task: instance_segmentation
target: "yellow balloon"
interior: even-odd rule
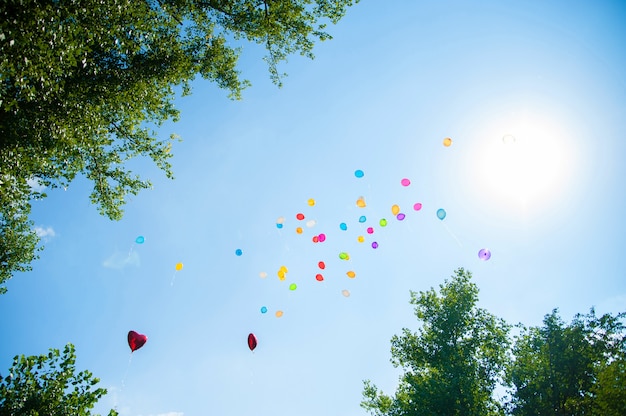
[[[443,144],[446,148],[447,147],[451,146],[452,142],[452,139],[448,137],[446,137],[445,139],[444,137]]]
[[[356,276],[355,272],[353,271],[349,271],[346,273],[349,278],[355,278]]]
[[[311,200],[310,198],[307,202],[309,206],[314,206],[315,204],[315,200],[311,198]]]
[[[181,262],[177,263],[175,266],[175,269],[178,271],[182,270],[183,266],[183,263],[179,263]]]
[[[301,227],[297,227],[296,230],[296,231],[298,234],[302,234],[303,233],[303,229]]]
[[[289,272],[288,271],[287,267],[283,265],[282,265],[279,270],[281,270],[285,273]]]
[[[358,207],[362,208],[366,207],[366,205],[365,198],[362,196],[357,199],[356,204]]]
[[[281,281],[284,280],[285,280],[285,272],[283,270],[279,270],[277,273],[278,276]]]
[[[279,310],[275,312],[275,316],[278,318],[282,317],[283,315],[283,311]]]
[[[400,207],[398,205],[394,204],[391,208],[392,213],[394,216],[398,214],[400,211]]]
[[[363,236],[358,236],[357,240],[359,243],[363,243],[365,240]]]

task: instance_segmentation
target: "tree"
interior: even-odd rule
[[[622,320],[625,314],[596,316],[593,308],[588,315],[577,314],[570,325],[564,324],[556,309],[545,316],[542,327],[524,328],[516,340],[513,350],[515,358],[507,372],[508,383],[513,389],[510,406],[512,415],[584,415],[588,414],[623,415],[626,409],[626,371],[624,358],[626,342]]]
[[[0,203],[0,285],[18,271],[29,270],[36,255],[38,240],[29,217],[31,200],[46,197],[33,183],[49,188],[66,187],[79,174],[94,182],[90,197],[101,213],[112,219],[121,219],[126,197],[150,187],[150,182],[134,174],[125,166],[128,160],[138,157],[150,158],[169,178],[174,176],[169,162],[172,137],[162,141],[154,130],[166,120],[178,120],[179,114],[173,104],[176,86],[180,86],[183,95],[190,93],[190,82],[199,75],[229,92],[237,100],[249,82],[241,78],[237,66],[238,53],[237,42],[247,41],[262,45],[267,51],[266,60],[272,81],[280,85],[282,76],[277,66],[295,52],[313,59],[313,43],[331,38],[325,30],[327,23],[337,23],[356,0],[6,0],[0,5]]]
[[[90,411],[101,397],[106,394],[106,389],[93,387],[100,381],[88,371],[82,371],[76,374],[75,361],[75,350],[73,344],[66,344],[62,356],[59,350],[51,349],[47,355],[15,357],[9,375],[5,377],[0,376],[0,416],[34,416],[38,415],[55,416],[65,416],[69,415],[82,416],[92,415]],[[111,410],[108,416],[117,416],[117,411]]]
[[[411,304],[415,305],[415,315],[422,324],[416,333],[404,328],[401,336],[395,335],[391,341],[392,364],[403,369],[404,373],[400,378],[399,385],[393,397],[381,393],[369,380],[364,382],[364,401],[360,404],[373,415],[414,416],[422,415],[469,416],[502,414],[502,408],[493,395],[507,360],[509,326],[504,321],[477,307],[478,297],[478,288],[471,280],[471,273],[461,268],[456,271],[451,280],[447,280],[441,285],[439,295],[434,289],[424,292],[411,292]]]

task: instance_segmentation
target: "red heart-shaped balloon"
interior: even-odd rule
[[[253,351],[257,346],[257,340],[256,336],[252,333],[250,333],[248,337],[248,345],[250,350]]]
[[[138,349],[142,347],[147,341],[147,336],[136,332],[131,330],[128,334],[128,343],[131,350],[131,352],[133,352]]]

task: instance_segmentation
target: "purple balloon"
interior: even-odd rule
[[[378,243],[376,242],[372,242],[371,246],[372,246],[373,249],[377,249],[378,247]]]
[[[396,217],[397,219],[397,220],[401,221],[405,219],[405,214],[401,213],[398,213]]]
[[[489,260],[491,256],[491,253],[489,249],[481,249],[480,251],[479,249],[478,256],[479,258],[484,261]]]

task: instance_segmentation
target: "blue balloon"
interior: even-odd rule
[[[443,209],[441,208],[437,210],[437,217],[441,220],[443,220],[446,216],[446,211]]]
[[[138,236],[135,241],[138,244],[143,244],[144,242],[145,241],[143,236]]]
[[[355,177],[360,178],[362,178],[364,176],[364,172],[363,171],[359,169],[354,172]]]
[[[262,311],[260,312],[264,314],[268,311],[267,307],[263,306],[264,307],[261,307],[260,311]]]
[[[281,223],[277,223],[276,226],[278,229],[282,229],[283,228],[283,224]]]
[[[243,253],[244,252],[240,249],[237,249],[235,252],[235,253],[237,256],[241,256]]]
[[[359,221],[361,223],[367,222],[366,221],[366,217],[364,216],[360,216]]]
[[[344,231],[348,230],[347,229],[347,224],[345,223],[341,223],[340,225],[340,229]]]

